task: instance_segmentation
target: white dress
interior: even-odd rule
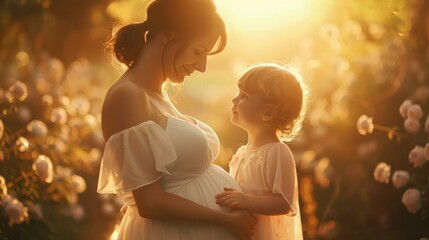
[[[255,195],[278,194],[282,195],[291,208],[290,214],[284,215],[278,215],[272,216],[254,214],[257,218],[257,222],[252,240],[303,240],[300,212],[298,200],[298,188],[295,164],[293,156],[289,148],[286,144],[278,142],[273,142],[251,150],[243,146],[239,148],[230,163],[230,174],[234,177],[241,187],[244,193],[251,195]]]
[[[120,225],[118,239],[135,240],[181,240],[220,240],[237,239],[226,228],[212,224],[192,222],[164,222],[140,217],[131,191],[154,182],[160,179],[162,186],[165,191],[187,199],[214,210],[229,211],[230,209],[219,207],[215,202],[215,195],[223,191],[224,186],[239,189],[239,186],[227,172],[212,163],[218,154],[220,149],[218,138],[212,129],[205,124],[197,120],[193,123],[187,118],[179,113],[169,100],[149,94],[150,103],[167,116],[167,128],[163,129],[153,121],[147,121],[119,132],[111,136],[106,144],[102,160],[97,191],[101,193],[112,193],[119,194],[128,207]]]

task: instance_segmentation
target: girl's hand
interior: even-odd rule
[[[254,226],[257,222],[256,218],[252,215],[246,210],[242,210],[236,209],[231,212],[231,217],[229,220],[230,227],[232,230],[239,238],[240,239],[244,240],[251,239],[254,233]]]
[[[248,196],[234,189],[225,187],[224,190],[225,192],[219,194],[215,196],[216,200],[216,204],[217,204],[223,207],[237,208],[242,209],[247,209],[249,199]]]
[[[120,212],[123,214],[125,214],[127,210],[128,206],[125,204],[121,207]]]

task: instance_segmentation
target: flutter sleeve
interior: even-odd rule
[[[152,121],[147,121],[140,124],[124,130],[111,136],[107,142],[104,151],[102,159],[98,182],[97,192],[102,193],[117,193],[131,191],[152,183],[156,181],[166,174],[170,174],[177,157],[175,150],[166,133],[159,125]]]
[[[295,216],[299,210],[298,201],[298,189],[296,171],[295,166],[295,162],[292,154],[290,150],[286,144],[278,144],[269,149],[266,154],[265,158],[266,158],[262,165],[262,171],[268,188],[270,188],[273,194],[281,194],[289,205],[291,210],[287,215],[291,216]]]

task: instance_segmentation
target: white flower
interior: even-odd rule
[[[408,157],[410,162],[413,164],[414,168],[418,167],[422,167],[426,161],[425,160],[423,147],[419,146],[416,145],[410,152]]]
[[[53,179],[54,175],[53,167],[52,162],[50,158],[44,155],[39,155],[37,159],[34,161],[32,166],[34,171],[35,171],[39,178],[42,182],[51,183]]]
[[[28,94],[27,86],[23,83],[21,81],[17,81],[9,87],[9,91],[7,96],[10,102],[19,102],[23,101],[27,98]]]
[[[302,154],[301,160],[299,163],[299,167],[304,171],[313,171],[317,163],[315,159],[316,155],[316,152],[312,150],[308,150]]]
[[[405,206],[406,208],[409,212],[414,214],[422,208],[420,198],[421,194],[420,191],[414,188],[410,188],[405,191],[402,197],[402,202]]]
[[[55,179],[58,180],[62,180],[71,176],[72,174],[72,169],[68,167],[64,166],[57,165],[55,169],[56,169]]]
[[[316,182],[321,186],[324,188],[325,188],[329,187],[330,183],[329,174],[330,176],[330,161],[328,158],[324,158],[320,160],[319,160],[314,171],[315,177]]]
[[[29,143],[27,139],[23,137],[19,137],[17,141],[16,142],[16,146],[17,146],[19,151],[22,152],[24,152],[28,150],[29,148]]]
[[[81,193],[85,191],[86,189],[86,183],[84,179],[81,176],[77,175],[72,175],[71,179],[74,190],[78,193]]]
[[[413,134],[417,134],[419,132],[420,128],[420,122],[417,120],[409,118],[407,118],[404,122],[404,127],[407,132]]]
[[[425,123],[425,132],[428,133],[429,133],[429,115],[428,115],[426,120]]]
[[[40,94],[44,94],[48,93],[52,91],[52,83],[46,79],[46,78],[42,76],[39,76],[34,79],[34,83],[37,90]]]
[[[46,136],[48,131],[47,126],[42,121],[38,120],[32,120],[27,126],[27,130],[32,134],[37,137],[41,137],[41,138]]]
[[[54,96],[50,95],[47,94],[43,96],[42,99],[42,104],[44,107],[48,107],[52,106],[53,102],[53,97]]]
[[[378,163],[374,171],[374,179],[379,182],[382,183],[389,183],[389,179],[391,174],[391,169],[390,165],[389,165],[384,162],[379,162],[381,163]]]
[[[419,120],[422,118],[423,114],[421,107],[417,104],[413,104],[408,108],[407,113],[408,118],[413,119],[418,121]]]
[[[411,100],[406,100],[400,105],[399,110],[400,115],[404,118],[408,117],[407,116],[408,109],[412,104]]]
[[[410,176],[408,172],[407,171],[399,170],[400,171],[395,171],[392,177],[392,182],[394,186],[398,189],[399,189],[405,186],[408,182],[410,178]]]
[[[366,115],[361,115],[358,120],[357,122],[357,126],[358,132],[362,135],[367,135],[368,133],[370,134],[372,133],[374,128],[373,119],[369,117]]]
[[[0,140],[3,136],[4,132],[4,125],[2,120],[0,118]]]
[[[28,216],[28,208],[24,207],[22,203],[9,195],[3,199],[3,203],[5,214],[15,223],[21,224]]]
[[[20,51],[16,54],[16,58],[18,65],[22,67],[22,66],[26,66],[28,65],[30,61],[30,57],[29,57],[28,53],[27,53],[24,51]]]
[[[81,115],[83,115],[87,114],[90,110],[91,106],[89,101],[85,96],[81,95],[74,97],[70,104],[71,108],[70,107],[67,109],[71,115],[75,115],[77,113]]]
[[[58,107],[60,108],[57,108],[53,109],[51,115],[50,119],[53,123],[64,124],[67,122],[67,113],[64,108]]]
[[[100,159],[102,154],[100,150],[97,148],[92,148],[89,153],[88,159],[90,162],[91,163],[98,163]]]
[[[96,117],[95,116],[91,114],[88,114],[84,116],[84,122],[86,127],[93,129],[97,126],[98,122]]]

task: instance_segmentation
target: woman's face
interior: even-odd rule
[[[173,39],[168,43],[166,45],[164,57],[164,69],[166,77],[173,83],[182,83],[185,77],[191,75],[194,71],[205,72],[207,64],[207,59],[208,55],[214,47],[218,38],[218,33],[211,32],[196,38],[185,44],[182,42]]]

